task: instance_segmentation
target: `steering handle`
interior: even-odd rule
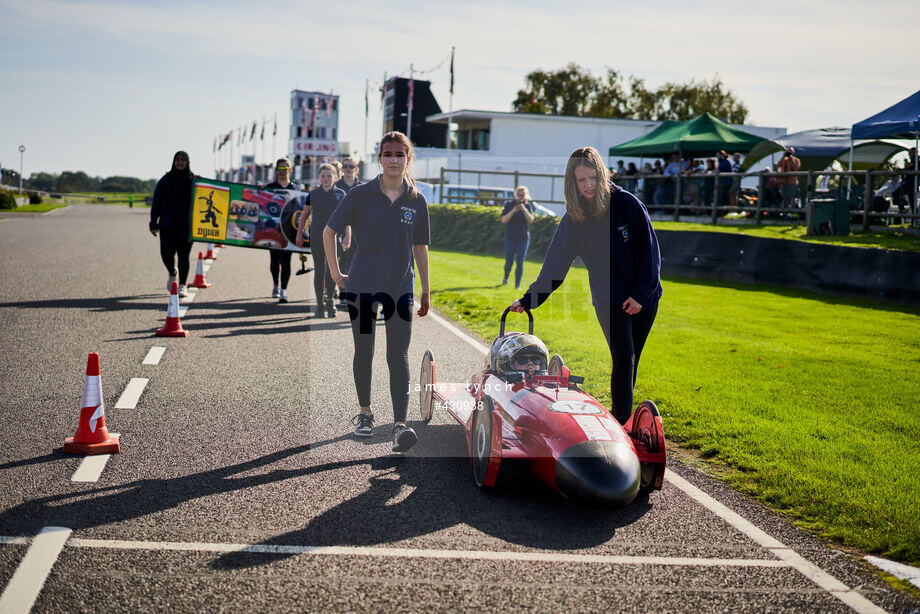
[[[505,335],[505,327],[506,317],[510,310],[510,306],[504,310],[504,311],[501,317],[500,324],[500,336]],[[534,319],[532,314],[529,309],[524,308],[524,311],[527,315],[529,319],[529,334],[533,335],[534,329]]]

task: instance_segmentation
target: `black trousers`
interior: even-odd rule
[[[325,247],[322,241],[311,242],[311,250],[314,257],[314,271],[313,284],[318,308],[323,308],[323,297],[327,303],[331,301],[335,295],[335,291],[336,287],[331,277],[331,272],[328,265],[325,254]]]
[[[279,272],[280,274],[280,287],[286,290],[291,274],[291,256],[292,252],[283,250],[270,249],[270,269],[274,285],[279,285]]]
[[[611,379],[611,394],[613,401],[613,414],[621,424],[625,424],[631,415],[633,406],[633,392],[641,353],[656,317],[658,308],[657,303],[653,308],[644,307],[638,314],[628,315],[617,305],[610,307],[595,307],[596,314],[609,346],[613,364]]]
[[[188,240],[188,229],[183,227],[168,227],[159,229],[160,249],[161,258],[170,276],[177,270],[176,260],[178,259],[178,284],[186,284],[190,268],[189,258],[192,247],[192,241]]]
[[[386,340],[386,357],[389,373],[390,392],[395,423],[406,420],[409,397],[409,374],[408,351],[411,335],[413,303],[409,295],[396,300],[388,295],[379,294],[371,295],[346,292],[345,296],[351,321],[355,350],[353,362],[353,374],[360,407],[371,406],[371,384],[376,328],[375,324],[381,308],[385,322]]]

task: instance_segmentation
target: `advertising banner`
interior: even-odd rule
[[[255,186],[199,178],[194,184],[190,229],[190,240],[195,241],[258,248],[280,249],[295,252],[310,253],[309,239],[306,235],[307,224],[304,231],[304,248],[296,247],[296,234],[301,215],[308,200],[308,193],[294,190],[279,190],[267,191]]]

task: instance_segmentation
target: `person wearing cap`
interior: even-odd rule
[[[539,276],[522,297],[511,304],[510,309],[517,312],[536,308],[548,299],[551,293],[562,284],[576,257],[581,257],[587,270],[594,309],[610,350],[613,363],[611,383],[614,417],[624,425],[632,413],[633,391],[641,352],[655,320],[662,291],[660,280],[660,254],[657,238],[644,204],[632,194],[612,183],[602,157],[594,148],[586,147],[574,150],[568,161],[564,179],[565,213],[558,226],[547,252]]]
[[[291,274],[291,251],[279,249],[270,249],[270,270],[273,283],[272,298],[277,298],[279,303],[288,303],[287,287]],[[284,189],[289,190],[303,190],[303,185],[291,182],[291,174],[292,166],[290,161],[286,158],[279,158],[276,163],[275,170],[275,180],[265,186],[266,190]],[[306,216],[306,208],[302,215]]]
[[[795,206],[798,187],[798,176],[783,176],[778,178],[781,189],[783,203],[783,207],[790,208]],[[795,151],[793,147],[786,147],[783,157],[778,164],[778,171],[782,173],[794,172],[799,171],[801,164],[800,160],[794,155]]]

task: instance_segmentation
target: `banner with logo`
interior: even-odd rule
[[[197,179],[194,184],[189,238],[193,241],[268,249],[280,249],[295,252],[310,253],[307,222],[304,231],[304,248],[298,248],[295,241],[298,225],[309,193],[295,190],[264,190],[256,186],[205,179]]]

